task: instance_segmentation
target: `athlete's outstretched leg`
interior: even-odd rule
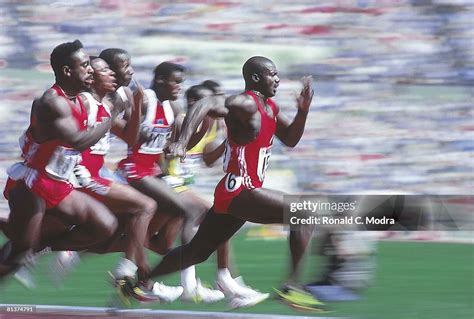
[[[244,219],[248,221],[265,224],[280,223],[284,223],[284,197],[285,193],[279,191],[263,188],[251,190],[244,190],[237,196],[233,200],[229,207],[229,213],[236,217]],[[288,281],[293,282],[297,280],[300,270],[304,253],[312,234],[313,227],[303,227],[298,231],[290,231],[290,238],[291,266]]]
[[[290,271],[288,275],[288,283],[292,284],[296,284],[300,275],[301,270],[301,266],[305,252],[312,236],[314,226],[308,225],[304,225],[309,227],[303,227],[298,231],[290,231],[289,239],[289,243],[291,258],[291,266]]]
[[[156,267],[150,272],[150,277],[156,277],[164,275],[184,269],[192,265],[205,261],[217,248],[221,244],[233,236],[233,234],[241,228],[245,221],[226,214],[217,214],[211,209],[202,222],[195,236],[188,244],[180,246],[170,251]]]

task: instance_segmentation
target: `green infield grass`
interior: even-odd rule
[[[377,267],[373,285],[364,292],[361,301],[328,303],[327,307],[329,311],[321,314],[296,310],[276,300],[274,294],[267,300],[251,308],[231,310],[237,312],[260,313],[301,316],[324,316],[333,317],[415,319],[456,318],[474,318],[474,245],[424,242],[394,242],[384,241],[377,244]],[[0,283],[0,303],[9,304],[34,304],[107,307],[113,295],[106,273],[114,267],[119,254],[99,255],[85,255],[74,272],[68,276],[64,283],[64,287],[58,290],[51,284],[48,274],[53,254],[46,254],[40,258],[35,276],[37,288],[29,291],[11,277]],[[287,240],[248,240],[243,231],[233,239],[233,257],[239,273],[243,275],[247,284],[264,292],[272,292],[272,287],[279,287],[287,271],[288,253]],[[214,304],[191,304],[178,301],[168,305],[152,304],[142,305],[134,303],[133,307],[173,310],[213,311],[229,311],[225,301]],[[213,285],[215,276],[215,257],[213,256],[206,262],[197,266],[197,274],[205,282]],[[306,260],[304,282],[313,281],[318,271],[318,259],[310,254]],[[174,274],[159,279],[167,284],[179,284],[179,275]],[[160,257],[150,255],[151,264],[155,264]]]

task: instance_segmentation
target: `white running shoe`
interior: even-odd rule
[[[56,258],[52,262],[50,269],[50,277],[53,283],[57,287],[61,287],[63,282],[68,275],[73,271],[76,266],[80,261],[80,255],[75,251],[61,251],[56,254]]]
[[[26,254],[22,261],[20,266],[15,273],[14,278],[18,281],[24,286],[28,289],[36,289],[36,284],[34,278],[34,273],[36,266],[38,257],[40,253],[33,253],[29,252],[31,253]]]
[[[155,295],[159,296],[161,302],[164,303],[170,303],[174,301],[180,297],[183,293],[183,287],[179,286],[169,286],[165,285],[161,282],[155,282],[153,286],[152,291]]]
[[[245,284],[241,276],[237,277],[238,278],[233,278],[229,276],[225,279],[219,277],[216,281],[217,288],[223,292],[226,296],[231,298],[235,297],[239,297],[243,298],[255,295],[261,295],[262,293],[258,291],[253,289]]]
[[[197,279],[197,283],[194,289],[185,289],[181,296],[181,300],[190,302],[201,303],[199,302],[208,303],[212,303],[217,302],[224,299],[225,297],[224,293],[219,290],[208,288],[203,286],[200,280],[201,279]]]
[[[261,293],[257,291],[253,291],[256,293],[244,297],[240,296],[235,296],[230,299],[229,303],[229,307],[232,309],[238,308],[249,307],[253,306],[265,300],[269,297],[270,293]]]
[[[28,289],[35,289],[36,285],[33,277],[32,269],[24,265],[23,265],[15,272],[14,277],[19,282]]]

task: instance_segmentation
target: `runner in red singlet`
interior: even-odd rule
[[[187,186],[193,183],[195,174],[200,168],[203,158],[207,159],[208,165],[220,158],[223,153],[224,149],[220,149],[219,145],[222,140],[223,131],[225,123],[207,117],[204,124],[200,125],[200,130],[204,130],[204,135],[196,145],[188,151],[188,156],[184,162],[180,162],[179,158],[160,162],[167,175],[162,178],[180,195],[190,199],[198,206],[205,208],[199,218],[198,223],[204,218],[206,212],[211,208],[212,204],[198,195],[194,190]],[[230,244],[227,240],[217,248],[217,260],[216,287],[223,292],[228,299],[231,308],[246,307],[259,303],[270,295],[254,290],[245,284],[241,276],[234,279],[229,269],[230,261]],[[197,101],[216,93],[204,85],[196,85],[189,88],[186,92],[187,107],[188,113]],[[162,227],[150,242],[159,245],[166,242],[168,251],[172,248],[175,234],[167,230],[174,227],[174,219],[182,220],[177,216]],[[185,289],[183,295],[186,297],[193,294],[192,284],[194,274],[192,268],[183,270],[181,274],[181,283]],[[185,113],[178,115],[175,121],[175,133],[179,134]],[[159,223],[162,216],[156,215],[149,227],[154,230],[159,228],[153,228],[155,222]],[[195,136],[203,135],[198,131]],[[188,271],[192,274],[187,276]]]
[[[181,84],[184,80],[184,67],[168,62],[163,62],[154,69],[154,77],[150,89],[145,90],[143,109],[143,118],[141,124],[141,137],[138,143],[129,147],[127,158],[123,159],[118,166],[118,172],[131,186],[154,199],[158,205],[158,210],[149,227],[149,235],[152,241],[155,242],[154,233],[170,230],[165,225],[174,218],[182,216],[183,220],[182,242],[188,242],[194,234],[193,228],[198,218],[206,212],[207,208],[190,196],[181,196],[170,187],[159,177],[162,173],[158,164],[164,149],[171,141],[175,119],[175,110],[181,108],[177,104],[178,95],[181,89]],[[204,287],[196,278],[194,266],[182,273],[182,282],[184,290],[182,298],[189,300],[200,300],[204,302],[213,302],[225,298],[222,292]]]
[[[124,227],[119,232],[124,234],[123,238],[117,240],[123,242],[118,244],[125,253],[125,258],[121,259],[114,273],[114,277],[119,279],[125,276],[133,277],[138,266],[139,279],[148,272],[148,265],[145,253],[146,237],[149,224],[157,208],[156,202],[151,198],[141,193],[129,186],[110,181],[100,176],[99,172],[104,164],[104,158],[110,147],[110,138],[107,133],[99,142],[82,152],[82,162],[75,169],[75,174],[80,186],[79,190],[89,194],[103,203],[115,214],[120,216]],[[92,128],[111,116],[111,112],[116,108],[107,98],[107,94],[115,92],[116,87],[114,73],[105,61],[99,58],[94,58],[91,62],[94,72],[94,82],[90,92],[81,93],[85,106],[88,111],[88,126]],[[131,106],[132,110],[128,121],[119,118],[115,119],[111,132],[120,137],[132,146],[138,139],[141,104],[143,96],[143,91],[140,86],[134,96],[134,101]],[[169,287],[159,283],[155,283],[153,288],[156,298],[164,302],[171,302],[180,296],[182,292],[182,287]],[[153,297],[145,291],[134,293],[143,300],[148,300]]]
[[[83,249],[93,244],[104,241],[115,233],[117,226],[117,220],[104,205],[87,195],[76,191],[68,180],[75,166],[81,159],[80,152],[96,143],[111,127],[110,119],[91,130],[86,130],[87,122],[87,114],[81,99],[77,97],[80,92],[89,88],[93,80],[93,70],[90,65],[89,57],[82,48],[82,43],[77,40],[58,45],[51,54],[51,65],[55,74],[56,82],[51,89],[47,90],[40,99],[34,101],[31,112],[30,125],[20,141],[24,163],[17,163],[8,169],[9,180],[4,193],[9,200],[11,215],[9,228],[18,236],[13,236],[9,249],[2,249],[0,258],[3,265],[7,265],[5,273],[9,272],[18,265],[20,253],[33,247],[39,240],[41,223],[45,210],[48,209],[48,213],[77,226],[55,241],[55,249],[63,250],[68,249],[74,250]]]
[[[214,252],[219,245],[230,238],[247,221],[262,223],[283,223],[284,193],[262,187],[271,152],[274,134],[287,146],[294,147],[299,141],[302,135],[313,96],[310,77],[303,78],[303,88],[297,100],[297,114],[291,122],[281,113],[270,97],[274,96],[280,81],[274,63],[269,59],[262,57],[252,57],[243,65],[243,75],[246,85],[244,93],[228,97],[211,97],[201,100],[202,107],[196,107],[186,117],[182,134],[178,142],[170,145],[169,152],[173,155],[185,157],[186,147],[193,133],[206,114],[213,116],[224,116],[228,132],[228,140],[225,157],[226,174],[218,184],[215,191],[214,207],[208,212],[197,233],[190,243],[174,249],[152,270],[151,277],[164,275],[204,261]],[[305,232],[290,232],[290,246],[292,258],[292,266],[288,282],[296,281],[302,256],[309,240],[312,229]]]

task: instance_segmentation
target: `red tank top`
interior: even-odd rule
[[[242,182],[246,189],[258,188],[262,186],[269,161],[271,153],[271,149],[273,142],[273,137],[276,130],[276,123],[277,109],[275,103],[269,98],[265,101],[270,107],[273,114],[271,117],[266,113],[264,107],[254,93],[250,91],[244,92],[253,98],[256,104],[261,117],[261,127],[256,139],[249,143],[244,145],[239,145],[232,141],[230,137],[228,138],[224,155],[224,171],[242,177]]]
[[[81,165],[85,165],[93,177],[99,176],[99,171],[104,164],[104,158],[110,147],[110,134],[108,131],[98,142],[86,150],[82,152],[82,160]],[[102,122],[106,119],[111,117],[110,108],[94,99],[90,93],[84,93],[84,94],[89,102],[88,127],[94,127]]]
[[[172,132],[172,126],[174,122],[174,114],[168,101],[161,102],[157,99],[154,91],[148,89],[144,91],[149,101],[146,115],[141,125],[142,129],[148,130],[150,138],[144,142],[140,142],[128,149],[128,155],[126,159],[121,162],[133,163],[149,168],[154,167],[155,163],[159,160],[164,148],[167,144]]]
[[[33,138],[31,133],[31,129],[37,121],[33,116],[30,126],[20,140],[20,146],[27,165],[40,171],[49,173],[51,177],[61,180],[66,180],[72,170],[71,166],[75,160],[79,160],[80,156],[79,151],[75,150],[68,144],[58,139],[54,139],[41,143],[36,143]],[[86,130],[87,126],[87,113],[81,99],[77,97],[81,110],[77,110],[76,106],[68,99],[62,89],[56,84],[51,87],[60,96],[64,97],[71,109],[73,117],[77,122],[80,131]]]

